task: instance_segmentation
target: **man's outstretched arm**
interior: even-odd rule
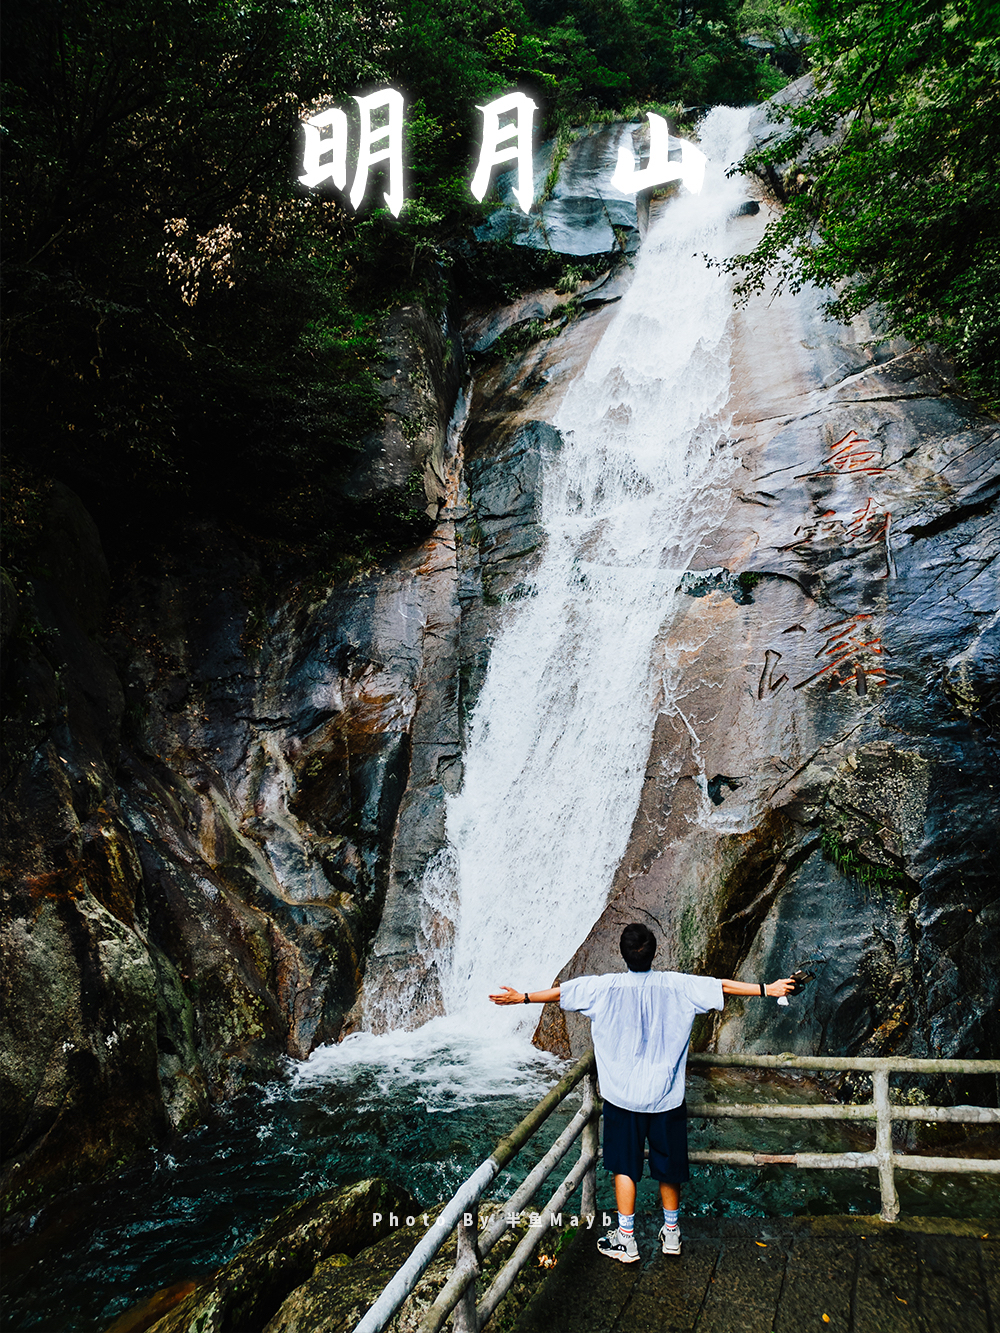
[[[501,987],[501,994],[492,994],[488,997],[494,1004],[503,1005],[534,1003],[544,1003],[558,1000],[560,996],[560,989],[557,984],[555,987],[527,992],[520,992],[506,986]]]
[[[780,997],[790,994],[795,994],[800,985],[792,978],[786,978],[770,983],[766,983],[762,992],[760,983],[741,982],[727,979],[722,979],[721,983],[724,996],[742,996],[751,997],[765,995],[769,997]]]

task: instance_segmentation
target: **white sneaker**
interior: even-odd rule
[[[638,1261],[640,1257],[636,1243],[633,1235],[625,1236],[618,1228],[614,1228],[598,1240],[597,1247],[600,1253],[607,1256],[625,1263],[630,1263]]]
[[[681,1255],[681,1235],[678,1227],[667,1228],[665,1224],[657,1235],[661,1242],[662,1251],[663,1255]]]

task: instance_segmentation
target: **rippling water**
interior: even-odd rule
[[[186,1137],[169,1151],[150,1153],[111,1183],[80,1195],[59,1217],[45,1219],[28,1241],[8,1251],[5,1273],[7,1296],[5,1329],[42,1329],[60,1333],[103,1329],[116,1314],[157,1288],[209,1270],[231,1257],[270,1218],[297,1199],[376,1173],[392,1177],[427,1204],[444,1199],[558,1077],[559,1063],[519,1041],[491,1049],[493,1060],[450,1035],[443,1044],[430,1024],[416,1044],[396,1037],[360,1038],[320,1053],[279,1080],[230,1104],[216,1123]],[[504,1191],[514,1177],[506,1175],[498,1184]]]
[[[414,1059],[405,1059],[405,1043],[395,1035],[350,1042],[231,1105],[217,1123],[189,1136],[170,1151],[150,1153],[113,1182],[81,1195],[55,1218],[43,1219],[35,1234],[7,1252],[5,1330],[99,1333],[116,1315],[157,1289],[211,1270],[228,1259],[289,1202],[371,1174],[390,1175],[427,1205],[444,1200],[554,1081],[561,1068],[552,1058],[513,1043],[493,1061],[476,1049],[464,1065],[453,1037],[420,1031]],[[685,1215],[762,1216],[879,1211],[877,1183],[873,1171],[810,1172],[771,1166],[760,1170],[696,1168],[682,1200]],[[692,1124],[692,1146],[825,1151],[856,1149],[865,1143],[837,1126],[770,1123]],[[898,1180],[904,1214],[927,1216],[1000,1216],[995,1180],[900,1174]],[[499,1178],[492,1197],[503,1201],[541,1153],[540,1144]],[[646,1178],[640,1186],[638,1208],[654,1211],[659,1207],[655,1183]],[[578,1102],[574,1098],[549,1121],[546,1144],[567,1120]],[[610,1209],[613,1199],[611,1179],[599,1171],[599,1202]],[[730,1071],[716,1095],[735,1098],[741,1081]],[[477,1096],[468,1093],[470,1065],[485,1075]],[[766,1100],[768,1092],[757,1081],[742,1088],[743,1096]],[[689,1097],[702,1099],[707,1084],[700,1076],[689,1080]]]

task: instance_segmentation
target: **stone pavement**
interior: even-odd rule
[[[682,1219],[683,1253],[679,1258],[662,1256],[655,1238],[659,1220],[636,1217],[641,1262],[626,1266],[596,1253],[597,1230],[579,1233],[559,1258],[558,1266],[517,1320],[516,1333],[742,1333],[1000,1333],[1000,1220],[906,1219],[890,1226],[870,1217],[820,1217],[785,1219]]]

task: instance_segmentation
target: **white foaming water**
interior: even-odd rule
[[[375,1090],[384,1097],[403,1094],[432,1111],[453,1113],[495,1097],[521,1097],[527,1101],[535,1100],[551,1087],[559,1063],[553,1055],[527,1048],[522,1032],[485,1032],[449,1015],[429,1020],[418,1031],[398,1031],[386,1034],[356,1033],[340,1043],[317,1049],[308,1060],[295,1067],[294,1081],[300,1088],[314,1081],[346,1082],[360,1076],[370,1078]]]
[[[724,252],[726,220],[745,193],[740,184],[726,181],[723,168],[743,149],[748,113],[722,107],[709,114],[702,128],[702,147],[712,161],[702,193],[672,202],[646,238],[633,285],[585,370],[572,385],[554,423],[566,442],[544,477],[543,515],[548,540],[531,599],[519,604],[495,645],[473,722],[462,791],[449,804],[448,831],[458,859],[460,913],[446,998],[449,1011],[475,1013],[485,1022],[485,994],[498,985],[547,986],[598,918],[626,845],[641,789],[656,706],[669,707],[669,662],[653,667],[654,651],[679,579],[713,520],[714,486],[723,469],[716,447],[728,424],[722,415],[729,395],[731,298],[728,282],[703,257]]]
[[[486,997],[500,986],[547,987],[599,917],[629,836],[640,794],[655,711],[672,708],[670,647],[660,642],[681,574],[714,521],[715,487],[725,468],[717,447],[728,426],[731,300],[729,282],[703,258],[726,254],[725,223],[746,192],[724,172],[745,146],[748,111],[717,107],[701,126],[701,145],[710,161],[701,195],[682,195],[665,208],[643,245],[633,284],[585,369],[570,388],[554,423],[565,441],[544,475],[543,520],[548,538],[530,597],[516,603],[494,646],[472,724],[462,791],[450,800],[447,823],[458,915],[448,955],[438,958],[447,1013],[415,1032],[360,1036],[313,1056],[302,1075],[381,1064],[387,1087],[415,1078],[435,1105],[456,1097],[460,1085],[479,1095],[515,1076],[533,1082],[550,1068],[531,1054],[524,1035],[537,1022],[538,1008],[495,1008]],[[427,887],[437,909],[450,895],[438,861]]]

